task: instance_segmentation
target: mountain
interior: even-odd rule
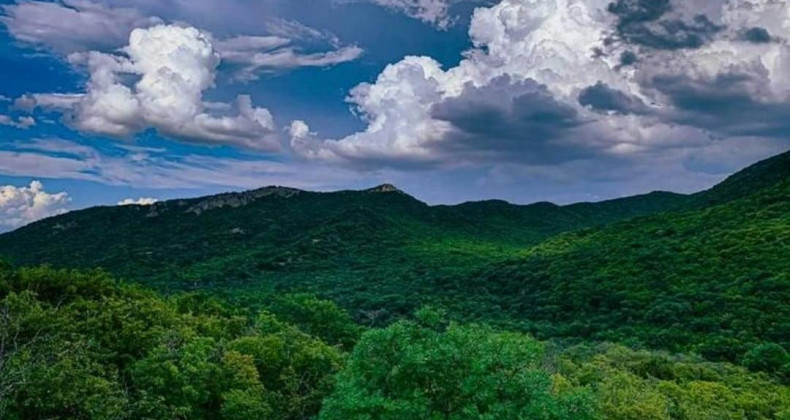
[[[256,278],[267,272],[296,268],[303,270],[317,268],[321,269],[376,264],[380,255],[401,256],[406,248],[438,243],[473,244],[476,248],[493,246],[516,250],[561,232],[682,207],[690,197],[671,193],[653,193],[637,197],[561,207],[547,202],[524,206],[498,201],[466,203],[454,206],[429,206],[388,184],[366,190],[320,193],[281,187],[267,187],[255,190],[190,199],[165,201],[146,206],[138,205],[90,208],[46,219],[0,236],[0,254],[19,264],[51,264],[55,266],[81,268],[102,267],[118,275],[170,289],[197,283],[203,286]]]
[[[530,332],[539,338],[612,340],[635,345],[698,352],[710,358],[739,362],[746,354],[767,344],[788,350],[790,280],[790,151],[742,170],[708,191],[688,195],[660,192],[601,202],[558,206],[547,202],[520,206],[497,200],[432,207],[388,184],[366,190],[317,193],[278,186],[192,199],[167,201],[148,206],[96,207],[50,218],[0,236],[0,255],[19,265],[49,264],[69,268],[101,267],[117,275],[163,290],[210,289],[252,307],[265,294],[304,290],[329,298],[348,309],[358,322],[379,326],[411,314],[425,302],[445,306],[457,317]],[[771,368],[790,370],[785,352]]]

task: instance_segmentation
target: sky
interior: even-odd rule
[[[469,200],[504,199],[515,203],[596,201],[661,190],[690,193],[708,188],[742,167],[790,149],[790,4],[783,0],[62,0],[57,1],[1,0],[0,5],[0,232],[49,216],[95,205],[146,204],[161,200],[278,185],[321,191],[365,188],[388,182],[428,203],[456,203]]]

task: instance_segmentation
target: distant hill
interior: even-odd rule
[[[257,276],[256,271],[275,271],[296,261],[327,267],[358,263],[368,257],[373,260],[406,246],[438,241],[475,242],[517,249],[566,231],[609,223],[637,216],[684,208],[690,200],[689,196],[663,192],[609,201],[562,206],[546,203],[515,205],[502,201],[471,202],[453,206],[429,206],[388,184],[366,190],[320,193],[275,186],[237,193],[228,193],[192,199],[164,201],[153,204],[89,208],[46,219],[0,236],[0,254],[18,264],[51,264],[55,266],[82,268],[102,267],[118,275],[166,288],[177,288],[214,279],[218,275],[234,283],[238,278],[227,278],[227,269],[238,273],[244,268],[243,279]]]
[[[541,338],[612,340],[646,346],[699,352],[710,358],[737,361],[761,345],[777,345],[785,350],[773,367],[790,371],[788,348],[790,285],[790,155],[789,151],[738,172],[710,190],[690,195],[659,192],[596,203],[516,205],[496,200],[432,207],[387,184],[366,190],[321,193],[276,187],[140,206],[96,207],[49,218],[0,236],[0,255],[19,265],[49,264],[59,267],[102,267],[117,275],[167,291],[209,289],[254,306],[259,294],[306,290],[337,301],[363,323],[381,325],[407,315],[426,302],[445,306],[462,319],[480,320],[533,333]]]

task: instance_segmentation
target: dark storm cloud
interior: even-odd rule
[[[638,62],[638,58],[636,54],[632,51],[626,51],[621,54],[620,61],[620,65],[623,66],[629,66],[634,64]]]
[[[748,42],[760,44],[761,43],[769,43],[773,40],[770,34],[765,28],[757,27],[753,27],[743,32],[741,39]]]
[[[608,11],[618,17],[613,39],[608,41],[620,40],[630,44],[638,45],[650,48],[666,50],[691,49],[699,48],[706,44],[714,35],[724,28],[715,24],[705,15],[699,14],[690,19],[671,15],[673,7],[669,0],[619,0],[609,4]]]
[[[759,136],[779,138],[790,138],[790,102],[777,102],[755,96],[756,87],[766,83],[758,73],[753,74],[744,72],[730,71],[709,79],[694,79],[688,76],[656,76],[650,82],[652,87],[667,97],[675,109],[670,118],[677,122],[707,129],[714,133],[729,136]]]
[[[646,105],[638,98],[632,95],[627,94],[619,90],[609,87],[606,83],[599,82],[594,85],[586,88],[579,93],[578,100],[581,105],[589,107],[595,111],[612,112],[623,114],[644,114],[648,111]]]
[[[479,87],[467,84],[460,96],[449,99],[434,106],[431,117],[451,123],[454,129],[447,140],[438,145],[445,151],[489,157],[496,155],[503,158],[532,162],[560,162],[578,158],[589,154],[590,150],[586,147],[568,145],[563,141],[572,130],[584,124],[574,107],[557,100],[545,86],[531,79],[523,81],[514,81],[508,76],[500,76],[487,85]]]

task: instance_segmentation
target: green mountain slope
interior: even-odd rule
[[[668,193],[656,193],[630,198],[562,207],[547,203],[522,206],[493,201],[431,207],[388,185],[367,190],[318,193],[278,187],[185,200],[166,201],[149,206],[96,207],[47,219],[0,236],[0,254],[16,263],[25,265],[46,263],[61,267],[82,268],[102,267],[118,275],[169,289],[195,286],[215,286],[264,278],[273,271],[335,270],[380,264],[382,255],[398,258],[412,258],[406,248],[439,243],[473,245],[474,249],[494,247],[503,251],[514,251],[565,231],[602,224],[635,216],[679,208],[689,201],[690,197]]]
[[[757,345],[776,343],[787,349],[790,344],[787,333],[790,329],[790,226],[790,184],[789,180],[741,199],[708,208],[638,218],[597,229],[587,229],[561,235],[526,250],[523,255],[491,266],[460,281],[456,279],[435,286],[469,296],[477,296],[476,307],[493,307],[504,313],[503,318],[543,337],[568,337],[637,342],[654,348],[691,349],[714,359],[738,360]]]
[[[92,208],[44,220],[0,236],[0,254],[21,266],[48,263],[58,267],[102,267],[119,276],[170,291],[207,287],[253,307],[262,294],[304,290],[331,299],[348,309],[358,321],[378,326],[409,315],[426,302],[445,306],[458,318],[478,320],[530,332],[541,338],[610,340],[676,351],[694,351],[716,360],[742,362],[765,349],[780,349],[765,369],[788,373],[790,275],[790,151],[743,170],[708,191],[686,195],[659,192],[604,202],[558,206],[548,203],[519,206],[500,201],[488,201],[449,206],[429,206],[387,184],[370,190],[317,193],[278,187],[142,206]]]

